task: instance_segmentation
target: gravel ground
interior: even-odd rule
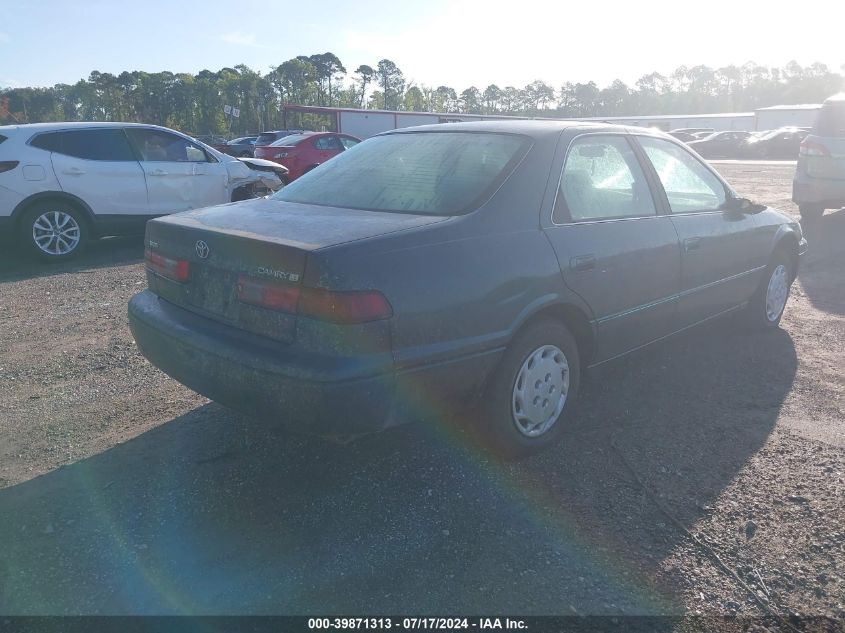
[[[446,425],[408,426],[345,446],[299,437],[228,412],[162,375],[138,354],[126,326],[125,303],[144,286],[140,239],[104,240],[75,264],[53,267],[21,263],[11,254],[0,255],[0,614],[478,613],[545,614],[660,614],[827,615],[845,619],[845,278],[845,211],[829,213],[809,236],[812,250],[795,286],[780,332],[749,333],[728,318],[590,373],[585,382],[577,424],[561,447],[518,464],[501,464],[483,456]],[[725,162],[717,166],[743,195],[796,212],[789,199],[791,164]]]

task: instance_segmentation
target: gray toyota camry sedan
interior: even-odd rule
[[[353,436],[463,408],[473,412],[479,437],[502,454],[518,458],[549,446],[565,431],[583,371],[721,315],[739,311],[756,328],[777,328],[806,243],[798,223],[782,213],[739,197],[711,167],[674,138],[645,129],[576,122],[498,121],[407,128],[373,137],[312,171],[270,197],[173,215],[148,222],[145,241],[148,288],[130,300],[128,317],[139,348],[151,362],[188,387],[233,409],[284,423],[297,430],[329,436]]]

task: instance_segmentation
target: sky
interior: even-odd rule
[[[565,82],[595,81],[601,88],[618,78],[632,85],[640,76],[656,71],[668,74],[678,66],[743,64],[748,61],[779,67],[794,59],[804,66],[819,60],[840,73],[845,63],[842,28],[845,6],[840,2],[811,1],[780,8],[779,3],[738,0],[677,1],[611,0],[573,3],[531,0],[500,2],[477,0],[317,0],[293,2],[280,0],[145,0],[137,4],[118,0],[0,0],[0,87],[41,86],[76,82],[95,70],[117,74],[124,70],[189,72],[245,64],[263,73],[292,57],[332,51],[339,57],[351,75],[359,64],[375,65],[384,57],[396,62],[408,81],[432,86],[447,85],[460,91],[473,84],[483,90],[488,84],[523,86],[539,78],[557,88]]]

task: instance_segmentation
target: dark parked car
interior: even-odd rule
[[[808,134],[807,130],[799,128],[789,127],[771,131],[761,136],[753,136],[746,141],[745,148],[745,156],[748,158],[794,160],[798,158],[799,150],[801,144]]]
[[[584,369],[611,360],[711,318],[739,310],[758,328],[777,328],[806,243],[798,223],[778,212],[739,198],[715,171],[669,135],[618,126],[569,122],[499,122],[452,123],[397,130],[370,138],[267,198],[183,213],[148,222],[146,240],[147,289],[129,302],[130,325],[140,350],[156,366],[194,390],[235,409],[285,423],[303,432],[349,437],[475,405],[479,438],[509,456],[522,456],[550,445],[567,428]]]
[[[255,157],[274,161],[288,168],[290,182],[319,165],[361,142],[361,139],[347,134],[306,132],[307,133],[286,136],[266,146],[256,148]]]
[[[669,135],[685,143],[698,140],[696,136],[692,133],[681,130],[674,130],[668,132]]]
[[[687,128],[677,128],[669,133],[672,134],[678,132],[682,132],[688,134],[694,135],[699,134],[710,134],[714,132],[714,128],[706,127],[689,127]]]
[[[217,147],[218,150],[230,155],[238,157],[253,157],[255,143],[258,137],[256,136],[249,136],[247,137],[241,137],[233,139]]]
[[[793,201],[798,204],[803,219],[814,220],[821,217],[825,209],[845,207],[845,93],[826,99],[818,115],[815,125],[810,133],[801,144],[793,182]]]
[[[282,130],[267,131],[258,135],[254,147],[260,147],[268,145],[278,140],[287,136],[309,132],[308,130],[296,129],[284,129]]]
[[[688,146],[693,149],[703,157],[708,158],[737,158],[742,157],[747,141],[751,137],[751,133],[746,131],[722,131],[715,132],[701,139],[697,139],[688,143]]]

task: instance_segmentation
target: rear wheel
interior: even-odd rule
[[[88,238],[88,228],[84,214],[75,206],[62,200],[39,202],[28,210],[23,216],[20,227],[20,236],[22,243],[31,254],[43,259],[57,261],[71,258],[81,252]]]
[[[824,212],[824,208],[820,205],[816,204],[802,204],[798,206],[802,221],[809,222],[815,221],[821,218]]]
[[[516,336],[507,349],[497,370],[485,391],[478,422],[478,431],[481,441],[499,455],[513,459],[525,457],[548,447],[558,441],[565,429],[568,415],[578,391],[580,380],[580,358],[574,337],[562,323],[552,320],[541,320],[528,326]]]

